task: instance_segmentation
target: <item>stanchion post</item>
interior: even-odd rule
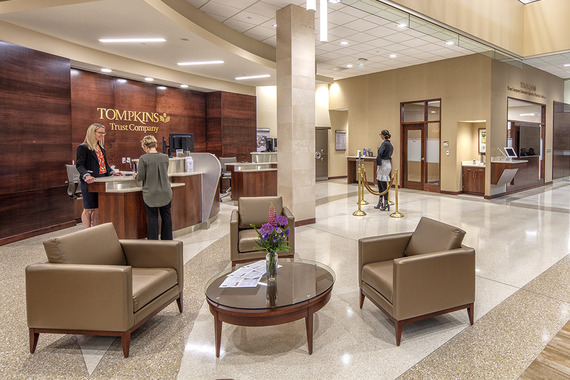
[[[395,191],[395,212],[391,214],[390,213],[390,217],[397,218],[401,218],[405,216],[403,214],[399,212],[398,192],[398,181],[399,183],[398,176],[398,171],[396,168],[394,173]]]
[[[358,201],[357,199],[358,210],[352,213],[354,214],[351,215],[358,216],[363,216],[367,214],[365,212],[361,210],[361,196],[362,180],[362,174],[360,162],[361,162],[360,156],[358,160],[359,163],[357,171],[358,181]]]
[[[364,198],[364,183],[361,184],[363,185],[359,187],[359,188],[361,192],[360,205],[368,205],[369,203]],[[362,175],[361,176],[363,182],[364,180],[364,174],[365,172],[364,161],[363,159],[359,165],[361,166],[361,171]]]

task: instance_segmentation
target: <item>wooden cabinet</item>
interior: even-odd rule
[[[463,192],[467,194],[481,195],[485,194],[485,167],[476,167],[462,166],[462,178]]]

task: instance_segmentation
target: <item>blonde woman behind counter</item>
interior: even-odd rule
[[[147,218],[147,239],[152,240],[158,240],[158,214],[160,213],[161,221],[161,240],[173,240],[171,212],[172,191],[168,175],[168,170],[169,160],[168,156],[157,151],[157,141],[154,136],[148,135],[143,138],[141,142],[142,148],[147,153],[140,157],[138,164],[137,173],[133,174],[137,182],[142,182],[142,190]]]
[[[89,192],[88,185],[94,182],[96,177],[115,175],[121,175],[121,172],[115,172],[108,163],[104,146],[105,127],[97,123],[93,123],[88,127],[84,141],[78,147],[76,151],[76,167],[80,175],[81,188],[84,210],[81,216],[83,227],[88,228],[92,225],[94,226],[98,224],[98,193],[94,192]]]

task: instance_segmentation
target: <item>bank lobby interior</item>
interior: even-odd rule
[[[570,9],[565,0],[542,0],[525,4],[517,0],[459,1],[445,9],[416,0],[385,1],[355,0],[328,3],[328,42],[320,41],[323,32],[319,10],[307,13],[305,1],[257,0],[155,0],[52,1],[30,4],[11,0],[0,2],[0,89],[3,137],[0,153],[0,316],[0,378],[14,378],[291,379],[295,378],[460,379],[570,378],[570,104],[570,27],[562,18]],[[140,140],[148,131],[140,126],[155,126],[157,139],[172,133],[194,133],[194,151],[250,163],[260,130],[278,141],[276,191],[295,215],[295,258],[323,263],[334,271],[335,280],[330,301],[314,317],[313,353],[309,356],[304,320],[268,327],[244,327],[224,324],[219,359],[215,355],[214,325],[204,292],[208,280],[230,267],[230,218],[237,205],[231,197],[216,193],[211,212],[197,221],[195,227],[174,234],[183,244],[184,278],[184,312],[171,304],[133,333],[129,357],[124,359],[119,338],[68,334],[42,334],[35,353],[30,353],[27,321],[25,266],[47,260],[43,241],[82,230],[77,218],[81,202],[68,196],[65,171],[91,122],[101,122],[107,129],[105,144],[110,163],[123,171],[132,170],[129,161],[141,155]],[[396,345],[393,322],[367,298],[359,308],[358,239],[365,237],[413,231],[425,216],[466,230],[463,243],[476,252],[474,325],[470,325],[467,313],[461,310],[405,325],[400,346]],[[365,192],[364,216],[356,216],[359,186],[349,178],[355,156],[380,145],[379,130],[390,129],[395,150],[392,162],[399,174],[398,206],[402,219],[373,208],[378,198]],[[157,50],[148,49],[153,43],[107,46],[96,39],[139,34],[145,27],[147,36],[167,35],[167,42]],[[326,174],[315,174],[315,130],[324,132],[328,152]],[[118,120],[124,109],[159,115],[156,122]],[[177,65],[182,59],[211,60],[214,52],[225,58],[221,66]],[[300,51],[287,41],[276,20],[286,21],[289,41],[308,31],[313,39],[302,38]],[[280,67],[280,63],[313,54],[302,70]],[[239,80],[234,77],[270,72],[269,77]],[[513,147],[520,158],[506,159],[505,147]],[[523,147],[535,147],[536,156],[520,154]],[[520,177],[503,178],[515,164]],[[369,176],[374,171],[373,158],[365,166]],[[291,102],[292,118],[282,110]],[[390,200],[396,200],[395,187],[390,188]]]

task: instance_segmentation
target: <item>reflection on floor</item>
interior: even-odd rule
[[[504,198],[485,200],[481,197],[443,195],[402,189],[399,195],[401,219],[390,218],[389,214],[374,209],[376,198],[366,195],[369,205],[363,206],[366,216],[355,217],[357,187],[337,180],[316,183],[316,223],[296,228],[296,255],[301,258],[324,262],[336,272],[336,281],[330,302],[316,314],[313,354],[308,356],[304,321],[269,327],[241,327],[223,324],[221,358],[215,358],[213,318],[204,302],[203,287],[207,279],[229,264],[229,253],[226,248],[230,214],[235,205],[223,202],[220,215],[210,228],[183,236],[188,298],[185,293],[185,312],[181,316],[169,308],[152,319],[151,325],[133,338],[130,359],[122,359],[119,342],[113,339],[57,336],[41,338],[36,355],[27,354],[25,311],[22,298],[24,283],[15,273],[29,263],[42,260],[41,237],[0,247],[0,287],[2,307],[0,377],[28,378],[51,377],[127,377],[194,378],[279,379],[316,378],[410,378],[518,379],[570,319],[570,183],[564,181]],[[458,226],[467,232],[464,243],[475,248],[477,255],[477,281],[474,325],[470,327],[465,310],[404,326],[401,347],[396,347],[393,325],[380,310],[368,301],[359,310],[356,265],[357,240],[361,237],[413,230],[422,215]],[[169,334],[170,361],[152,350],[168,350],[166,345],[156,340]],[[15,309],[22,320],[12,320]]]

